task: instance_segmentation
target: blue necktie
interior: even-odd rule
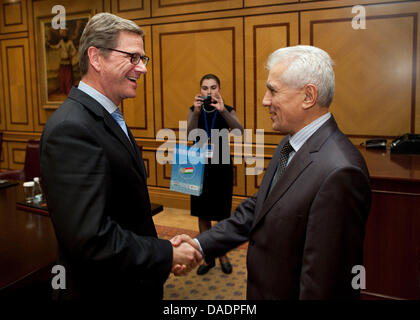
[[[123,114],[121,112],[118,108],[112,113],[111,114],[114,119],[115,119],[127,136],[128,138],[128,134],[126,124],[124,120]]]

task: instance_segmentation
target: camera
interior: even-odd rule
[[[202,106],[204,110],[204,111],[209,112],[213,111],[215,109],[212,105],[211,107],[212,99],[212,98],[210,94],[206,96],[201,96],[202,100]]]

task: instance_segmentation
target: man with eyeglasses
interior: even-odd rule
[[[47,121],[42,135],[40,148],[41,174],[49,210],[59,246],[58,263],[65,267],[66,289],[54,289],[54,297],[60,300],[79,299],[95,300],[134,299],[140,304],[145,300],[160,300],[163,296],[163,285],[172,269],[178,274],[185,273],[198,264],[201,259],[201,254],[189,245],[174,248],[170,241],[158,239],[151,213],[147,184],[147,176],[140,152],[118,106],[123,99],[136,97],[137,79],[147,72],[146,66],[149,59],[144,53],[143,30],[133,22],[108,13],[101,13],[94,16],[86,26],[80,41],[79,58],[82,78],[77,88],[73,87],[65,101]]]

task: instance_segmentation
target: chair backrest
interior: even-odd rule
[[[25,180],[28,181],[33,180],[34,177],[40,177],[40,171],[39,148],[39,140],[34,140],[30,139],[32,140],[28,140],[26,151],[25,163],[24,168],[25,176]]]

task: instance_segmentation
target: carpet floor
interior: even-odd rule
[[[232,274],[225,274],[221,269],[219,259],[216,260],[216,266],[210,270],[207,274],[199,276],[196,272],[196,269],[192,270],[187,276],[177,277],[171,274],[167,280],[164,287],[164,300],[245,300],[246,296],[246,282],[247,276],[246,263],[247,243],[235,249],[231,250],[227,255],[232,265],[233,269]],[[179,228],[155,225],[160,238],[169,239],[178,234],[186,234],[195,237],[198,232]]]

